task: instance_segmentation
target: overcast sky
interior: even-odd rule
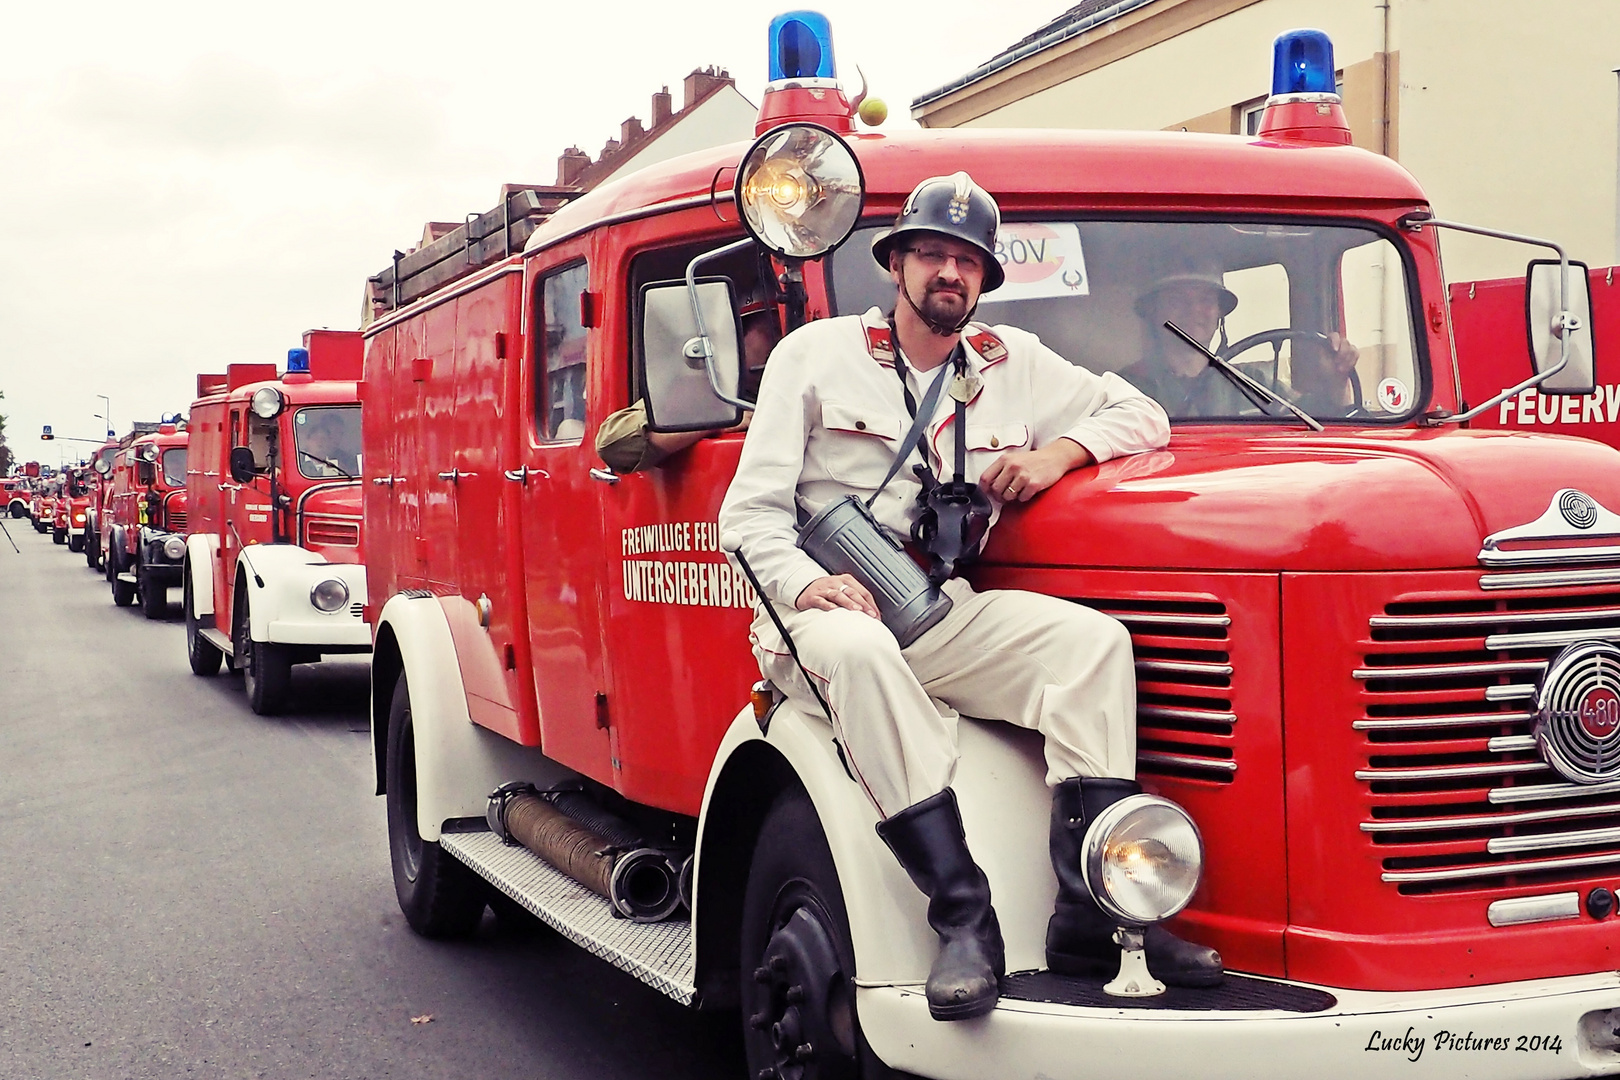
[[[63,435],[97,436],[103,395],[109,395],[115,428],[188,407],[198,371],[220,371],[229,362],[281,361],[306,327],[356,328],[364,280],[418,238],[426,220],[456,220],[495,205],[502,182],[552,183],[558,152],[575,143],[594,155],[630,114],[647,118],[651,94],[667,82],[680,106],[680,82],[695,66],[723,65],[756,104],[766,78],[764,44],[769,19],[791,5],[765,2],[427,3],[286,0],[268,5],[89,2],[17,5],[7,9],[5,61],[0,66],[0,384],[9,442],[20,460],[78,458],[89,444],[39,442],[42,423]],[[1063,0],[832,0],[819,6],[832,20],[840,74],[854,94],[857,62],[891,110],[890,126],[909,126],[909,100],[964,73],[1071,5]]]

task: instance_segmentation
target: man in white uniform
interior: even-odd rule
[[[877,311],[809,323],[785,338],[771,355],[737,471],[720,511],[721,531],[733,531],[822,695],[853,775],[883,818],[877,830],[929,901],[928,917],[942,944],[926,987],[931,1013],[944,1021],[981,1015],[994,1006],[1005,957],[987,882],[968,850],[951,782],[957,758],[955,714],[1000,719],[1042,732],[1053,800],[1052,856],[1061,889],[1047,939],[1048,966],[1059,972],[1112,974],[1119,960],[1113,929],[1084,886],[1078,850],[1087,824],[1107,805],[1135,792],[1135,679],[1129,635],[1109,617],[1061,599],[1017,591],[977,592],[959,577],[943,582],[951,611],[904,650],[880,620],[873,596],[851,574],[831,575],[795,544],[798,523],[847,493],[866,498],[879,489],[933,380],[947,379],[916,453],[938,477],[953,474],[957,438],[966,445],[964,478],[987,494],[991,522],[1005,501],[1028,501],[1072,469],[1166,445],[1170,429],[1162,408],[1114,374],[1098,376],[1069,363],[1022,330],[969,323],[981,293],[999,287],[1004,276],[992,253],[1000,209],[964,172],[921,182],[872,253],[890,270],[901,297],[889,320]],[[1149,965],[1166,981],[1206,986],[1221,977],[1219,955],[1159,930],[1148,938]],[[764,675],[810,710],[821,711],[785,643],[762,608],[752,626],[754,649]],[[870,507],[877,520],[898,540],[910,539],[924,480],[903,466]]]

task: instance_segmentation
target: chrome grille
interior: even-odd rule
[[[1120,620],[1131,633],[1138,684],[1138,769],[1144,773],[1230,783],[1238,767],[1233,748],[1233,731],[1237,718],[1232,708],[1231,618],[1223,603],[1203,598],[1168,600],[1083,599],[1079,602]]]
[[[186,530],[187,522],[187,516],[185,511],[181,510],[171,510],[167,511],[168,527],[170,532],[182,533]]]
[[[1352,726],[1364,736],[1365,764],[1354,773],[1370,796],[1370,815],[1360,826],[1382,856],[1382,878],[1408,895],[1564,883],[1620,871],[1620,784],[1578,785],[1565,782],[1542,760],[1530,731],[1538,683],[1552,657],[1575,640],[1620,640],[1620,591],[1592,591],[1579,595],[1510,595],[1494,590],[1451,599],[1396,601],[1371,618],[1363,664],[1351,673],[1363,686],[1364,713]]]

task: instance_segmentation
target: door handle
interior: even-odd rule
[[[391,476],[373,478],[371,482],[377,486],[387,486],[391,487],[398,481],[405,478]]]
[[[619,475],[611,471],[592,467],[589,471],[591,478],[612,485],[617,484],[620,479]]]
[[[525,485],[529,476],[533,476],[543,479],[550,479],[550,475],[546,470],[538,468],[530,468],[525,465],[515,469],[505,470],[503,474],[507,480]]]
[[[451,470],[437,473],[439,479],[449,481],[453,483],[459,483],[459,480],[465,478],[469,479],[476,478],[476,472],[461,472],[458,467]]]

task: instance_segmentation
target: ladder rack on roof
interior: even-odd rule
[[[462,225],[408,253],[395,252],[392,265],[368,279],[367,300],[364,322],[369,322],[429,294],[448,283],[519,252],[543,219],[583,192],[573,187],[504,185],[500,204],[483,214],[470,214]]]

